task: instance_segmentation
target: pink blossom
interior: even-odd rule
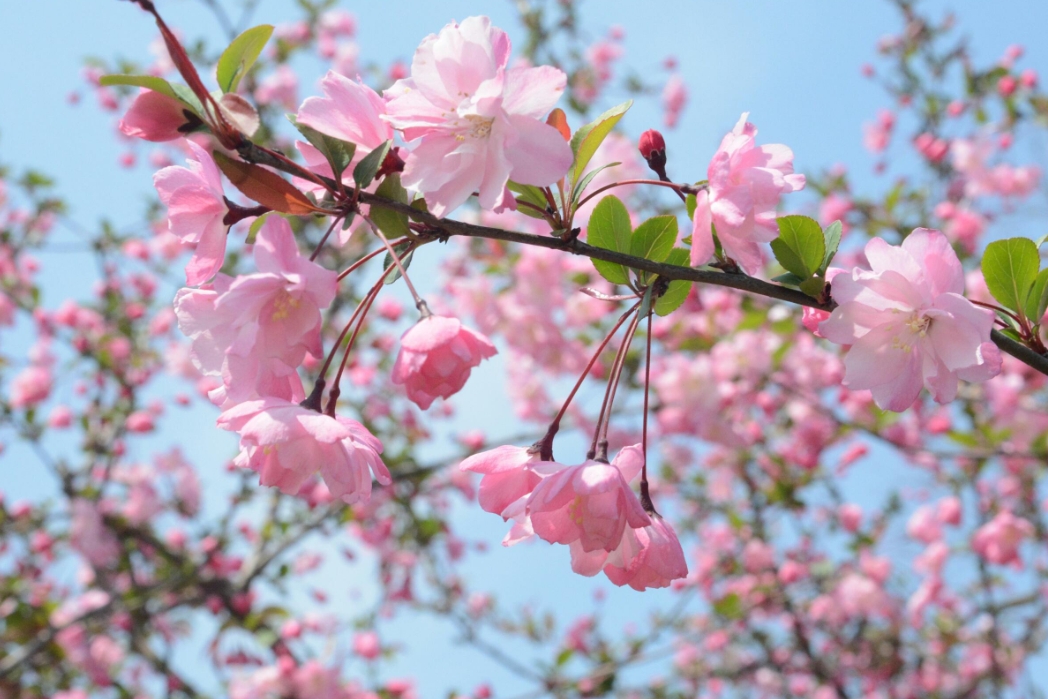
[[[485,511],[505,517],[504,512],[514,503],[530,494],[541,478],[530,466],[539,460],[538,450],[533,448],[528,449],[511,446],[502,446],[472,456],[460,463],[460,470],[484,474],[479,487],[478,500],[481,507]]]
[[[496,348],[485,336],[462,325],[457,319],[443,316],[427,315],[403,334],[401,341],[401,347],[392,371],[392,383],[404,385],[409,398],[425,411],[437,397],[447,398],[461,390],[469,376],[472,368],[478,365],[482,359],[493,357],[497,352]]]
[[[258,272],[231,280],[223,275],[216,277],[214,284],[200,289],[182,289],[175,296],[175,310],[181,331],[193,340],[193,360],[204,373],[222,377],[225,386],[211,397],[221,405],[262,396],[274,396],[301,400],[301,383],[295,371],[308,353],[321,356],[321,310],[329,306],[337,291],[337,275],[300,255],[288,222],[279,216],[271,216],[259,231],[254,248],[254,259]]]
[[[168,208],[169,230],[186,244],[194,247],[194,253],[186,268],[187,285],[196,286],[212,278],[224,263],[228,225],[223,221],[229,209],[225,203],[221,175],[211,156],[202,148],[191,141],[185,141],[192,154],[186,159],[189,167],[173,166],[163,168],[154,175],[154,184],[161,200]]]
[[[378,635],[373,631],[367,631],[355,634],[353,641],[353,652],[359,656],[368,660],[373,660],[377,658],[381,655],[381,644]]]
[[[627,524],[634,529],[650,525],[651,521],[628,484],[639,472],[644,459],[638,444],[621,450],[611,463],[589,460],[578,466],[560,468],[545,477],[534,489],[527,501],[527,509],[534,532],[549,543],[571,544],[577,541],[585,553],[600,550],[611,552],[618,547]],[[542,461],[539,466],[548,464]]]
[[[892,246],[880,239],[870,240],[864,251],[873,271],[854,269],[850,275],[842,274],[833,280],[833,296],[839,305],[818,329],[829,341],[852,346],[845,357],[844,385],[853,390],[870,389],[879,408],[897,411],[906,410],[917,398],[923,384],[937,401],[944,404],[955,398],[959,379],[978,382],[989,380],[1001,370],[1000,352],[989,340],[994,318],[991,311],[977,307],[961,295],[965,286],[962,266],[942,232],[918,228],[899,246]]]
[[[1023,541],[1034,534],[1033,525],[1027,520],[1016,517],[1009,511],[1002,511],[976,531],[971,542],[972,549],[988,562],[1000,565],[1012,563],[1018,566],[1023,565],[1019,553],[1019,547]]]
[[[942,530],[934,508],[927,504],[916,509],[908,520],[906,529],[908,536],[926,543],[932,543],[942,538]]]
[[[662,92],[662,98],[664,114],[664,123],[667,128],[673,128],[677,125],[681,113],[687,103],[688,93],[686,85],[680,75],[675,73],[668,80]]]
[[[132,102],[119,124],[119,128],[125,135],[155,142],[163,142],[177,139],[186,135],[178,129],[187,123],[185,112],[186,108],[179,100],[152,90],[142,89]]]
[[[298,122],[331,136],[357,145],[353,159],[347,171],[351,175],[353,167],[369,153],[394,136],[393,128],[382,118],[386,111],[385,101],[373,90],[359,81],[353,81],[333,71],[329,71],[319,83],[326,97],[310,97],[303,102],[296,117]],[[318,151],[309,159],[308,155],[316,149],[301,143],[300,148],[314,167],[320,163],[326,163]],[[331,169],[327,166],[328,175]]]
[[[672,527],[659,514],[651,513],[652,523],[643,527],[626,529],[620,549],[624,546],[627,539],[637,540],[629,548],[637,551],[630,560],[622,557],[621,563],[617,561],[615,554],[609,555],[603,570],[611,582],[619,586],[627,585],[637,590],[667,587],[675,580],[688,576],[688,569],[681,545]]]
[[[873,153],[879,153],[885,150],[889,144],[891,135],[895,122],[895,117],[893,113],[887,110],[882,109],[878,114],[877,120],[875,122],[864,124],[863,128],[864,134],[864,146]]]
[[[268,104],[278,104],[287,110],[293,110],[297,102],[298,77],[292,68],[286,65],[279,65],[275,71],[261,80],[255,91],[255,98],[259,103]]]
[[[552,66],[507,68],[511,44],[507,33],[491,25],[487,17],[469,17],[460,24],[452,23],[422,41],[414,56],[410,78],[400,80],[387,91],[387,119],[409,142],[419,140],[407,159],[402,182],[423,192],[430,211],[440,218],[467,201],[473,192],[478,192],[480,208],[499,211],[515,204],[506,184],[509,180],[542,187],[561,179],[573,161],[572,151],[558,131],[544,121],[566,86],[566,74]]]
[[[757,146],[755,142],[756,127],[746,121],[748,114],[744,113],[732,131],[724,137],[708,168],[709,187],[697,195],[691,256],[692,266],[704,265],[714,253],[713,233],[714,229],[726,254],[751,274],[757,273],[763,262],[760,244],[777,238],[776,209],[781,194],[797,191],[805,187],[805,176],[793,173],[793,152],[781,143]]]
[[[120,553],[120,545],[112,531],[106,527],[96,503],[82,499],[76,499],[71,502],[70,545],[94,566],[101,567],[114,563]]]
[[[239,433],[242,450],[235,463],[258,472],[262,485],[273,486],[288,494],[297,494],[308,480],[319,471],[332,495],[347,503],[368,502],[372,487],[372,473],[383,486],[391,483],[391,477],[380,457],[383,445],[360,423],[344,417],[331,417],[281,399],[267,398],[237,405],[222,413],[217,420],[218,427]]]
[[[35,406],[47,399],[51,392],[53,385],[53,375],[49,366],[34,364],[20,371],[11,381],[10,396],[10,403],[13,408],[27,408]]]

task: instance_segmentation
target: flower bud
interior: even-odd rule
[[[665,162],[665,152],[666,148],[664,139],[661,133],[653,129],[649,129],[640,136],[639,143],[639,149],[645,160],[651,163],[653,157],[660,158]]]

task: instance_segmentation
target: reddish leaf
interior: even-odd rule
[[[277,174],[260,166],[232,159],[217,150],[213,155],[217,165],[236,188],[246,196],[262,205],[279,212],[297,215],[310,214],[319,211],[305,195]]]
[[[561,108],[555,108],[549,115],[547,119],[547,124],[552,126],[557,129],[566,141],[571,141],[571,131],[564,112]]]

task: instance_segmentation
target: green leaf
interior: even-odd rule
[[[638,309],[638,318],[644,318],[650,313],[653,291],[653,286],[649,285],[645,290],[643,296],[642,296],[640,305]]]
[[[987,246],[982,262],[982,270],[989,291],[997,301],[1010,310],[1024,313],[1027,297],[1040,269],[1040,258],[1035,243],[1027,238],[1010,238],[991,243]]]
[[[693,282],[685,280],[675,280],[670,282],[664,294],[656,300],[654,309],[656,314],[660,316],[668,315],[680,307],[686,301]],[[683,248],[673,248],[665,259],[666,264],[684,267],[688,267],[690,263],[690,251]]]
[[[799,284],[799,288],[807,295],[817,299],[822,293],[825,287],[825,281],[823,277],[819,276],[815,276],[804,280]]]
[[[414,251],[404,256],[404,252],[412,245],[413,241],[405,240],[392,245],[393,250],[396,252],[401,261],[401,265],[405,270],[410,266],[413,256]],[[384,284],[388,285],[392,284],[399,279],[401,275],[399,268],[395,268],[391,273],[385,277]],[[395,264],[391,255],[387,252],[383,261],[383,268],[384,270]]]
[[[664,215],[651,218],[641,223],[631,235],[629,249],[630,255],[658,262],[662,262],[674,247],[678,233],[678,223],[676,217],[671,215]]]
[[[388,140],[372,151],[360,161],[354,169],[353,176],[358,187],[362,189],[370,185],[377,174],[390,149],[392,141]]]
[[[102,76],[99,80],[99,84],[103,86],[118,86],[123,85],[140,87],[148,89],[170,97],[178,99],[179,97],[175,92],[171,84],[165,79],[154,76],[130,75],[115,74]]]
[[[697,198],[695,194],[687,194],[685,201],[687,213],[689,219],[693,219],[697,205]]]
[[[629,214],[624,204],[616,196],[610,195],[603,198],[596,206],[590,218],[587,231],[587,242],[596,247],[623,253],[629,253],[632,230]],[[627,269],[619,264],[593,259],[593,263],[599,273],[610,282],[625,285],[628,281]]]
[[[548,203],[542,190],[538,187],[531,185],[526,185],[509,181],[506,186],[515,194],[518,202],[526,202],[532,206],[518,207],[518,211],[523,214],[534,218],[546,220],[543,212],[547,209]],[[537,210],[531,207],[536,207],[540,210]]]
[[[1029,320],[1036,324],[1040,323],[1048,307],[1048,267],[1039,273],[1036,277],[1026,303],[1026,315]]]
[[[824,275],[838,250],[842,235],[842,224],[840,220],[832,222],[823,232],[825,246],[825,254],[821,266],[817,271],[822,275]]]
[[[572,137],[570,145],[575,157],[575,161],[569,173],[570,182],[578,182],[599,146],[626,112],[632,106],[633,100],[627,101],[610,109],[599,116],[592,122],[579,128]]]
[[[572,195],[572,201],[577,202],[581,197],[585,190],[594,178],[602,171],[608,168],[621,165],[621,162],[613,162],[594,169],[588,172],[579,183],[575,185]]]
[[[822,229],[816,221],[808,217],[795,215],[777,218],[780,234],[771,244],[776,259],[786,270],[806,279],[819,270],[824,260],[826,247]]]
[[[272,34],[274,29],[273,25],[261,25],[246,30],[233,40],[220,56],[216,66],[216,76],[219,86],[225,93],[234,92],[242,79],[256,61]]]
[[[371,205],[371,218],[382,232],[389,238],[398,238],[410,234],[407,215],[386,207],[377,202]],[[407,190],[402,186],[399,173],[393,173],[386,177],[375,191],[377,195],[402,203],[407,204]]]
[[[256,218],[251,224],[245,242],[250,245],[254,243],[258,233],[265,222],[270,215],[280,215],[273,212],[268,212]]]
[[[787,273],[773,277],[772,280],[781,284],[791,286],[799,287],[805,280],[792,272],[787,272]]]
[[[312,145],[322,154],[331,166],[333,171],[335,180],[340,181],[343,173],[350,163],[355,153],[356,145],[322,133],[304,124],[299,123],[294,115],[288,114],[287,118],[306,139]]]
[[[713,609],[716,614],[727,619],[732,620],[738,619],[742,617],[744,613],[742,602],[740,597],[737,593],[733,592],[726,595],[713,603]]]

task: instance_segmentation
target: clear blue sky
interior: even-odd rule
[[[668,53],[677,56],[690,91],[690,101],[677,130],[666,133],[671,149],[670,171],[692,180],[701,177],[714,147],[743,111],[749,111],[763,142],[783,142],[795,149],[797,170],[813,172],[838,162],[849,164],[858,190],[884,186],[870,171],[874,159],[862,149],[860,125],[886,104],[880,89],[859,77],[860,64],[874,60],[877,37],[901,30],[895,13],[886,2],[751,0],[747,2],[686,1],[639,3],[622,0],[590,0],[581,4],[583,22],[594,39],[614,24],[626,28],[627,63],[663,76],[659,64]],[[124,147],[114,139],[113,114],[100,112],[79,76],[85,56],[149,58],[146,49],[157,33],[150,19],[130,3],[113,0],[35,0],[0,2],[0,25],[6,29],[0,58],[0,160],[16,169],[29,165],[55,176],[71,207],[71,218],[89,227],[104,215],[122,228],[137,225],[152,187],[148,163],[127,171],[116,164]],[[644,610],[667,599],[665,595],[616,590],[598,580],[583,580],[568,573],[567,551],[542,544],[497,551],[465,568],[475,586],[497,588],[518,601],[532,600],[564,612],[588,608],[590,595],[597,587],[610,591],[607,604],[616,619],[644,619]],[[418,40],[453,19],[485,13],[517,37],[510,2],[455,0],[341,3],[357,15],[362,59],[385,64],[394,58],[409,59]],[[1025,66],[1034,67],[1048,80],[1048,3],[1009,0],[990,3],[927,3],[934,8],[957,6],[962,30],[972,36],[976,60],[993,60],[1012,42],[1026,45]],[[453,635],[428,619],[399,621],[396,632],[405,640],[426,637],[426,645],[406,656],[394,674],[419,676],[424,696],[434,696],[451,682],[468,691],[459,668],[486,666],[477,656],[448,648]],[[501,382],[501,365],[496,360],[478,372],[463,399],[459,427],[474,426],[514,434],[511,412],[504,403],[468,410],[470,396],[487,396],[479,387]],[[68,295],[87,297],[93,278],[81,273],[84,260],[76,255],[44,255],[49,306]],[[200,467],[223,462],[233,447],[232,440],[210,427],[213,414],[178,417],[180,433],[198,435],[188,451]],[[187,36],[219,37],[200,1],[158,0],[162,12]],[[461,527],[496,544],[504,530],[498,519],[474,509],[460,513]],[[279,23],[298,16],[291,0],[262,0],[254,16],[256,23]],[[16,452],[9,452],[0,463],[0,482],[15,493],[41,493],[40,481],[12,480]],[[622,122],[631,135],[662,123],[658,111],[641,105]],[[361,584],[359,601],[335,588],[335,603],[352,609],[375,593],[369,584]],[[74,89],[85,93],[84,103],[73,108],[65,98]],[[303,75],[302,97],[312,93],[312,77]],[[169,433],[163,443],[183,441]]]

